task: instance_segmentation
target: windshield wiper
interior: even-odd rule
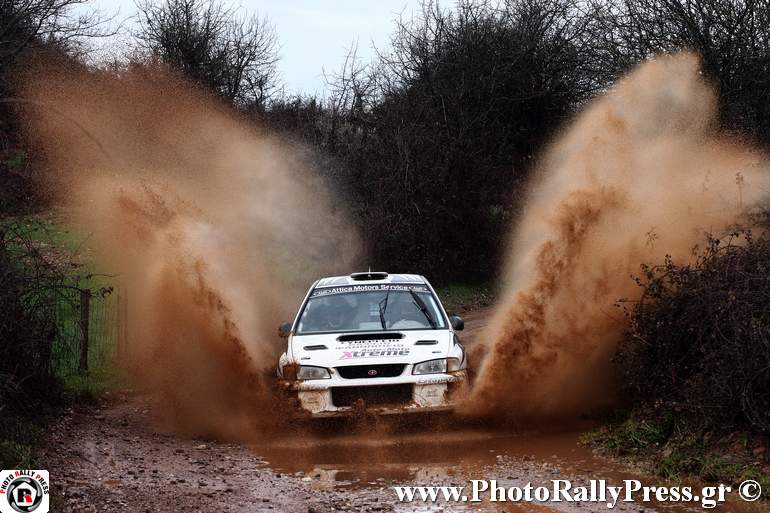
[[[389,287],[385,296],[379,303],[379,314],[382,327],[383,330],[386,330],[385,311],[387,308],[388,300],[390,291]]]
[[[423,314],[428,321],[432,329],[436,329],[437,325],[436,323],[430,314],[425,304],[419,296],[412,289],[408,289],[416,305]]]

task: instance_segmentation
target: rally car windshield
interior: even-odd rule
[[[390,289],[382,290],[362,290],[351,292],[333,292],[322,289],[316,289],[308,300],[299,319],[296,331],[298,335],[316,333],[397,330],[446,329],[446,323],[436,300],[431,291],[422,287],[401,287],[401,290]]]

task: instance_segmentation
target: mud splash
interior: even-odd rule
[[[94,233],[87,243],[95,249],[102,271],[119,274],[119,285],[127,290],[130,356],[124,363],[140,387],[159,392],[159,414],[168,427],[185,432],[246,439],[276,423],[272,392],[263,375],[274,366],[281,347],[276,325],[288,319],[309,282],[318,275],[349,268],[359,252],[357,238],[324,183],[313,170],[310,154],[261,133],[233,112],[169,72],[158,68],[135,67],[114,72],[55,69],[31,78],[24,96],[32,101],[24,111],[30,140],[45,157],[51,187],[81,225]]]
[[[504,418],[531,419],[572,416],[613,401],[611,359],[624,327],[623,313],[614,305],[620,298],[637,298],[640,292],[630,276],[638,272],[640,263],[661,262],[667,253],[677,261],[687,260],[706,230],[720,234],[770,191],[770,178],[765,155],[717,133],[717,108],[715,92],[701,79],[698,59],[687,53],[648,61],[587,108],[549,149],[543,158],[522,217],[511,238],[507,291],[484,338],[491,340],[466,412],[499,420]]]

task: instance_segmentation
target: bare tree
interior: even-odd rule
[[[770,0],[593,0],[588,13],[594,26],[592,33],[592,73],[600,81],[609,82],[642,60],[659,53],[688,49],[695,52],[702,58],[702,72],[718,89],[724,127],[752,134],[761,142],[770,145],[770,105],[767,101],[767,92],[770,85]]]
[[[0,214],[15,214],[32,209],[43,202],[40,190],[31,178],[32,174],[25,151],[21,147],[16,107],[23,99],[16,97],[17,88],[25,72],[43,63],[48,64],[53,60],[69,60],[84,56],[88,49],[86,44],[90,38],[110,35],[104,29],[105,18],[97,11],[87,11],[81,8],[89,0],[0,0],[0,96],[3,100],[0,104]],[[44,61],[37,58],[41,55],[45,56]]]
[[[325,105],[327,118],[329,123],[327,143],[330,150],[337,153],[339,144],[347,144],[346,152],[356,151],[366,138],[367,130],[361,128],[367,124],[371,110],[376,103],[377,93],[376,83],[377,75],[372,64],[365,64],[358,58],[358,46],[356,41],[349,49],[340,70],[330,75],[323,73],[328,92]]]
[[[109,35],[102,30],[105,20],[98,11],[85,11],[77,7],[87,4],[88,0],[0,0],[0,72],[7,95],[8,79],[7,75],[10,68],[17,63],[20,56],[26,51],[36,49],[58,50],[64,52],[81,51],[84,39],[92,37],[99,37]]]
[[[139,9],[139,29],[136,35],[142,49],[184,73],[190,78],[220,96],[236,104],[263,108],[275,86],[278,40],[272,27],[266,19],[257,16],[245,17],[213,0],[164,0],[160,3],[149,0],[141,0],[137,5]]]
[[[456,269],[473,269],[477,275],[465,279],[486,279],[495,271],[500,255],[501,237],[516,202],[511,200],[521,191],[534,155],[555,130],[596,87],[584,71],[587,55],[582,51],[588,34],[577,0],[461,0],[453,10],[442,9],[436,2],[426,1],[413,18],[397,20],[389,51],[380,54],[377,65],[368,69],[366,79],[350,65],[332,90],[354,116],[347,116],[355,131],[342,122],[337,125],[364,142],[345,157],[356,176],[351,182],[359,185],[354,195],[364,205],[360,217],[366,225],[365,238],[373,263],[386,263],[392,268],[428,268],[435,279],[452,279]],[[349,108],[357,103],[356,91],[361,91],[369,103],[362,116]]]
[[[334,171],[349,188],[354,211],[362,226],[371,264],[397,269],[424,268],[436,279],[451,279],[455,269],[475,269],[482,280],[494,274],[502,245],[500,237],[521,204],[519,198],[535,157],[554,132],[582,105],[639,62],[661,52],[691,49],[702,55],[704,75],[718,87],[724,127],[752,135],[770,147],[770,0],[458,0],[453,9],[441,8],[436,0],[426,0],[414,16],[397,19],[389,47],[371,64],[361,64],[353,47],[339,73],[329,77],[325,102],[299,98],[280,104],[280,124],[293,130],[304,130],[303,139],[331,151],[336,158]]]

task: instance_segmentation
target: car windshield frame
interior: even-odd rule
[[[427,284],[405,284],[391,283],[389,284],[365,285],[353,285],[338,287],[320,287],[312,289],[303,303],[294,323],[293,331],[296,336],[331,334],[340,333],[363,333],[448,330],[450,325],[447,315],[434,291]],[[378,326],[373,328],[361,329],[338,329],[315,331],[300,331],[301,323],[308,307],[313,300],[333,295],[371,294],[379,292],[381,301],[387,294],[391,302],[400,294],[404,294],[412,302],[412,294],[424,295],[430,298],[429,302],[423,299],[431,316],[439,315],[431,320],[437,325],[433,328],[427,318],[422,317],[426,325],[421,327],[387,327],[383,329],[379,322],[379,315],[380,301],[375,301],[371,304],[378,306],[376,319]],[[418,304],[414,303],[415,311],[423,315]],[[386,313],[393,304],[391,303],[385,307]]]

